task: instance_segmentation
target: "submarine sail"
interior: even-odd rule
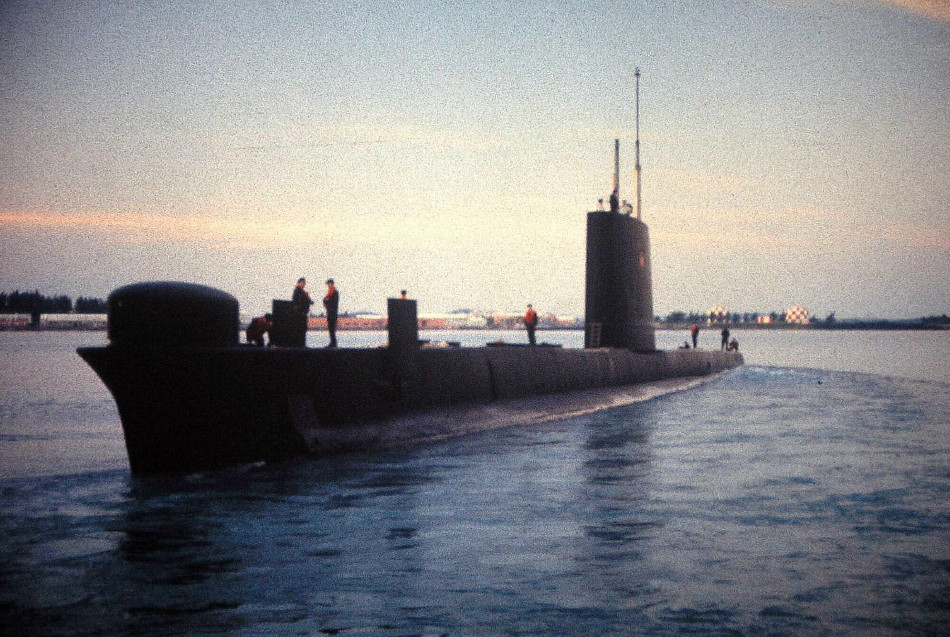
[[[648,226],[641,220],[639,113],[639,68],[636,72],[636,179],[637,215],[633,217],[629,208],[621,212],[616,205],[619,186],[619,140],[615,140],[614,175],[610,211],[601,210],[588,213],[587,220],[585,318],[585,348],[609,347],[629,349],[638,352],[650,352],[656,350],[655,343],[649,233]]]

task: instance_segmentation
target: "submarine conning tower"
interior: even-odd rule
[[[610,199],[610,209],[589,212],[587,219],[585,319],[585,348],[613,347],[627,349],[638,352],[651,352],[656,350],[653,322],[653,307],[649,234],[647,225],[642,221],[639,107],[639,87],[640,69],[635,70],[636,86],[636,155],[635,162],[636,184],[636,217],[628,206],[622,214],[618,204],[620,177],[619,139],[615,139],[613,189]]]
[[[588,212],[587,220],[585,320],[585,348],[608,347],[624,348],[640,352],[647,352],[656,350],[653,323],[653,305],[648,226],[641,220],[629,215],[611,211]]]

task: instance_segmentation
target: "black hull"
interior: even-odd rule
[[[702,377],[743,364],[741,354],[698,350],[638,353],[625,349],[578,349],[515,347],[417,349],[406,359],[385,348],[342,350],[229,347],[154,348],[112,345],[77,350],[113,393],[121,417],[132,473],[141,474],[208,470],[243,463],[275,460],[301,454],[324,455],[464,434],[504,423],[517,424],[614,404],[611,399],[597,401],[591,397],[607,388],[628,388],[662,379]]]

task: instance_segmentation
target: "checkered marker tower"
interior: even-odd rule
[[[796,304],[786,309],[786,322],[793,324],[807,324],[809,321],[809,311],[800,304]]]

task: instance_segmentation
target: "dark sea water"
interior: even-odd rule
[[[531,427],[510,428],[378,454],[255,466],[177,477],[133,479],[128,471],[117,413],[108,393],[74,353],[75,345],[101,342],[99,333],[0,333],[0,635],[945,635],[950,624],[950,333],[738,333],[748,365],[708,384],[646,402]],[[343,333],[342,344],[375,344],[382,335]],[[579,344],[578,333],[542,333],[539,340]],[[660,345],[673,348],[685,334],[659,333]],[[449,339],[482,342],[498,336],[466,333]]]

